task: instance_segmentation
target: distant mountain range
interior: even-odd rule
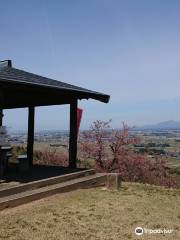
[[[166,121],[151,125],[146,125],[141,127],[137,127],[137,129],[153,129],[151,130],[162,129],[167,130],[180,129],[180,121],[168,120],[170,121]]]

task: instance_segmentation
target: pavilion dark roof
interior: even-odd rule
[[[69,92],[70,92],[71,94],[76,93],[77,99],[79,93],[79,99],[88,98],[86,99],[90,98],[98,100],[107,103],[109,100],[110,96],[105,94],[90,90],[80,87],[52,79],[38,75],[21,70],[12,67],[11,64],[11,60],[6,60],[8,61],[4,61],[0,62],[0,84],[6,83],[13,84],[22,84],[28,86],[36,86],[41,88],[52,89]]]

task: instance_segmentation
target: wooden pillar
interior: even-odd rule
[[[0,88],[0,126],[4,125],[3,124],[3,107],[2,109],[3,101],[3,94],[2,89],[3,89],[1,85]],[[3,177],[4,167],[3,161],[3,157],[1,147],[0,145],[0,178]]]
[[[69,146],[69,167],[72,168],[76,168],[77,154],[77,99],[70,104],[70,129]]]
[[[32,166],[33,164],[33,153],[34,137],[34,122],[35,112],[35,108],[33,107],[29,107],[28,110],[28,132],[27,149],[27,156],[29,164],[29,166]]]
[[[4,177],[3,176],[3,163],[2,156],[1,145],[0,148],[0,178]],[[4,110],[0,109],[0,128],[2,126],[3,120],[3,111]]]
[[[0,109],[0,126],[4,125],[3,124],[3,111],[4,110]]]

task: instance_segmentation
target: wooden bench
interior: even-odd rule
[[[19,168],[20,171],[25,171],[29,170],[29,163],[27,157],[27,155],[18,155],[17,160],[18,160]]]
[[[8,161],[9,157],[8,154],[9,156],[11,149],[12,151],[12,147],[10,146],[0,146],[0,177],[3,177],[5,172],[6,172],[6,171],[8,167]]]

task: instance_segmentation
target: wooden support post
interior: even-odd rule
[[[2,156],[1,145],[0,148],[0,178],[4,177],[3,176],[3,165]],[[4,110],[0,109],[0,128],[2,126],[3,120],[3,111]]]
[[[0,109],[0,126],[4,125],[3,124],[3,111],[4,110]]]
[[[29,107],[28,118],[28,133],[27,150],[27,156],[29,164],[29,166],[32,166],[33,164],[33,153],[34,137],[34,122],[35,112],[35,108],[33,107]]]
[[[77,154],[77,99],[70,104],[70,129],[69,146],[69,167],[72,168],[76,168]]]
[[[4,125],[3,124],[3,104],[4,100],[3,93],[3,88],[4,87],[0,86],[0,126]]]
[[[0,148],[0,178],[4,177],[3,176],[3,163],[2,154],[1,145]],[[0,106],[0,128],[3,124],[3,110]],[[3,95],[1,89],[0,91],[0,104],[2,107],[3,99]]]

